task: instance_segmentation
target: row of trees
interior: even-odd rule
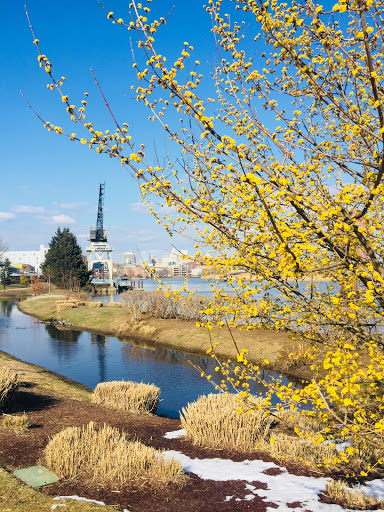
[[[342,461],[363,447],[383,443],[384,429],[382,384],[384,380],[383,331],[384,309],[384,235],[381,217],[384,205],[384,63],[383,46],[384,0],[340,0],[322,5],[312,0],[299,0],[282,3],[275,0],[208,0],[205,10],[211,18],[218,59],[213,68],[213,95],[207,95],[199,60],[192,59],[193,48],[187,41],[177,57],[163,55],[156,46],[156,36],[166,19],[151,19],[150,2],[140,4],[132,0],[127,24],[122,13],[105,12],[116,28],[130,31],[138,44],[134,54],[137,99],[148,110],[151,119],[160,123],[174,147],[164,155],[167,164],[154,163],[145,155],[145,145],[131,140],[128,123],[121,123],[115,113],[112,117],[114,129],[107,131],[86,119],[84,106],[77,110],[34,35],[38,59],[70,118],[84,129],[84,136],[67,135],[62,128],[46,122],[44,126],[118,160],[141,186],[143,200],[160,197],[162,207],[150,210],[169,232],[194,228],[197,249],[210,246],[212,256],[206,263],[217,272],[227,276],[234,294],[216,288],[213,301],[206,308],[208,330],[216,324],[248,329],[267,328],[283,330],[312,344],[312,357],[322,349],[312,362],[313,380],[302,388],[276,386],[283,408],[310,402],[327,429],[313,433],[314,442],[348,436],[355,442],[339,456]],[[260,368],[250,364],[240,350],[233,385],[240,388],[244,401],[249,397],[248,378],[258,378]],[[228,275],[239,269],[247,269],[253,282],[235,281]],[[326,283],[317,283],[319,274]],[[382,459],[372,463],[381,467]]]

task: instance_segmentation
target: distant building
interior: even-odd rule
[[[123,253],[123,263],[124,265],[128,265],[130,264],[135,265],[136,263],[136,254],[133,252],[127,252]]]
[[[26,250],[18,251],[7,251],[2,254],[2,258],[4,261],[7,257],[9,259],[12,265],[29,265],[33,267],[38,274],[41,274],[41,266],[45,260],[45,256],[48,250],[44,245],[40,245],[40,249],[36,251],[24,251]]]
[[[140,262],[141,265],[147,265],[152,266],[152,259],[150,253],[146,251],[142,251],[139,256],[141,261]]]

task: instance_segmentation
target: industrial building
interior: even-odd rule
[[[41,266],[45,260],[45,256],[48,250],[44,245],[40,245],[40,249],[36,251],[29,251],[25,250],[17,251],[5,251],[2,255],[3,261],[8,258],[12,266],[19,266],[28,265],[34,268],[34,269],[37,274],[41,274]]]

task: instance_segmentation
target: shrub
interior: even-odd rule
[[[180,416],[182,428],[186,431],[185,436],[196,444],[203,447],[236,449],[242,451],[254,450],[262,440],[266,438],[273,423],[273,419],[262,410],[254,410],[252,414],[238,413],[239,405],[233,395],[215,394],[203,395],[196,401],[183,408]],[[254,397],[254,404],[261,404],[263,399]]]
[[[99,404],[108,406],[137,414],[155,413],[157,409],[159,401],[160,388],[152,384],[148,384],[125,381],[112,381],[99,383],[96,387],[93,393],[93,401]]]
[[[102,302],[89,302],[88,305],[89,308],[94,308],[103,307],[104,303]]]
[[[2,424],[4,429],[8,429],[13,431],[19,434],[24,432],[28,429],[30,425],[27,414],[23,413],[25,414],[19,415],[11,415],[5,414],[3,415]]]
[[[70,427],[56,434],[50,441],[45,450],[45,464],[60,477],[73,481],[81,477],[95,482],[99,485],[113,486],[114,488],[129,484],[135,487],[148,483],[152,486],[161,486],[171,482],[181,485],[185,483],[186,477],[182,470],[181,464],[161,451],[144,445],[138,441],[129,441],[124,433],[115,428],[105,425],[97,430],[94,423],[90,422],[86,427]]]
[[[207,319],[207,315],[202,312],[209,305],[205,303],[205,297],[195,295],[182,297],[180,300],[176,301],[169,297],[161,290],[139,293],[128,291],[121,294],[121,302],[135,321],[138,321],[144,313],[153,318],[172,319],[176,319],[191,321],[202,321]]]
[[[2,410],[7,402],[11,399],[14,393],[18,388],[19,384],[18,380],[17,373],[9,369],[4,367],[0,367],[0,410]]]
[[[363,510],[374,507],[384,507],[384,501],[379,501],[375,498],[368,495],[358,487],[348,487],[347,484],[339,480],[331,480],[325,483],[325,494],[330,498],[336,501],[341,502],[344,508],[348,507],[352,509]]]

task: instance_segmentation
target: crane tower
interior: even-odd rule
[[[88,270],[93,272],[94,270],[95,264],[101,264],[104,270],[104,274],[107,273],[110,287],[113,287],[112,270],[112,266],[113,266],[111,254],[113,250],[109,245],[107,239],[107,233],[103,227],[103,213],[104,197],[105,183],[101,183],[99,190],[99,197],[97,217],[96,228],[90,227],[90,246],[85,250],[89,253],[88,262]]]

